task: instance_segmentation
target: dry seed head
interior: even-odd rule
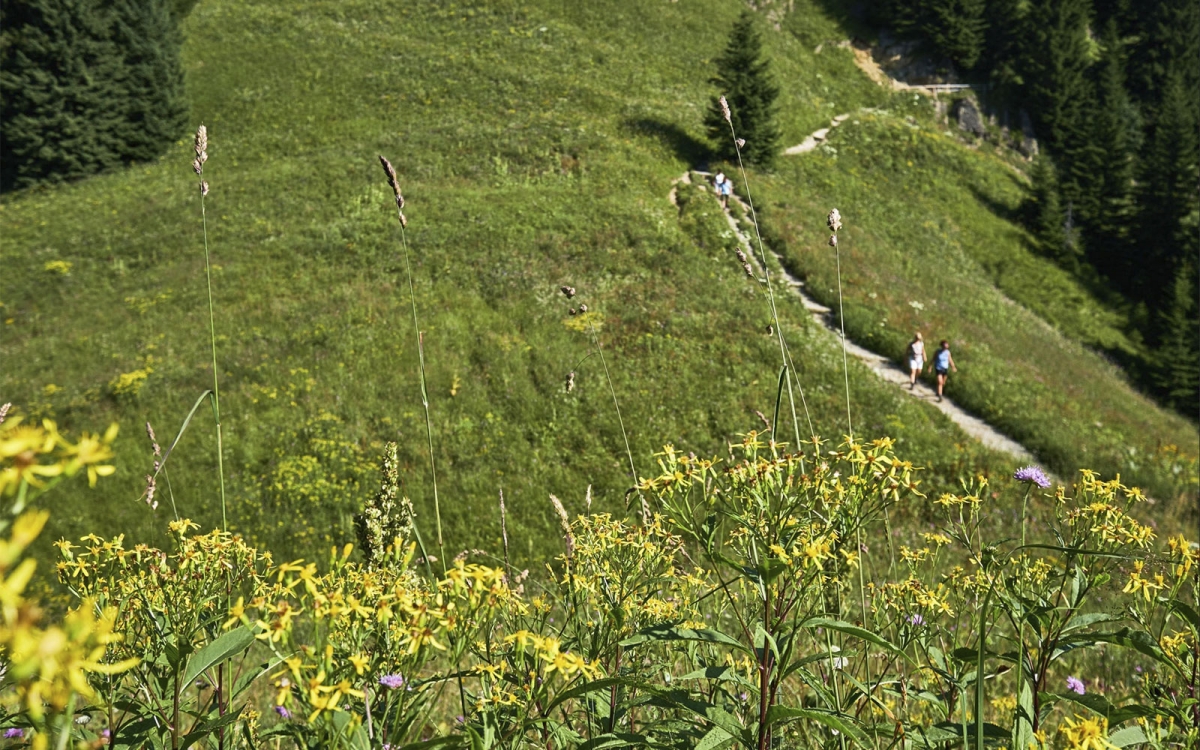
[[[561,286],[560,289],[563,294],[569,299],[574,297],[576,293],[575,288],[568,286]]]
[[[582,314],[587,312],[588,308],[586,304],[581,304],[579,308],[579,312]]]
[[[146,475],[147,488],[146,493],[146,503],[155,511],[157,507],[157,503],[154,499],[156,491],[156,481],[153,475]]]
[[[155,432],[148,420],[145,424],[147,435],[153,447],[154,455],[157,456],[161,455],[161,450],[156,438]]]
[[[748,277],[754,278],[754,273],[752,268],[750,264],[747,262],[743,264],[743,268]]]
[[[194,148],[197,159],[202,163],[207,160],[206,151],[208,140],[206,125],[201,124],[198,128],[195,135]]]
[[[724,119],[731,125],[732,125],[730,108],[724,95],[721,95],[718,100]]]
[[[401,224],[402,228],[407,228],[407,221],[406,217],[402,212],[398,212],[398,217]]]
[[[773,324],[768,324],[766,327],[766,333],[769,335],[773,335],[774,331]]]
[[[738,149],[744,148],[746,141],[738,137],[735,141],[736,145]]]
[[[201,175],[203,171],[203,164],[198,157],[193,161],[192,166],[194,171],[197,175]]]
[[[746,263],[747,261],[747,257],[742,249],[740,247],[735,250],[735,252],[739,262]]]
[[[568,394],[573,392],[575,385],[575,373],[576,372],[572,371],[567,374],[565,389]]]
[[[394,193],[396,202],[398,209],[402,209],[405,204],[399,185],[396,173],[390,161],[380,154],[378,158],[385,172],[388,182]],[[401,221],[402,225],[406,223],[401,213]]]
[[[836,234],[831,234],[828,244],[832,247],[838,247],[838,239]]]
[[[570,307],[572,308],[569,308],[569,314],[572,316],[576,315],[578,311],[574,307]]]
[[[835,232],[839,231],[842,225],[840,213],[835,207],[830,212],[827,219],[827,223],[831,231]]]
[[[585,506],[587,514],[590,515],[591,513],[592,495],[592,486],[593,485],[589,484],[586,491],[585,500]]]
[[[11,407],[11,402],[8,402],[0,406],[0,424],[3,424]]]
[[[549,496],[560,522],[564,536],[567,559],[573,557],[575,546],[575,542],[571,528],[569,517],[565,508],[562,503],[555,495],[551,494]]]
[[[200,190],[202,197],[207,195],[209,192],[209,185],[206,180],[202,180],[200,184]]]

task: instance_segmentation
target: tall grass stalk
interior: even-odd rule
[[[811,432],[812,426],[802,388],[797,376],[785,342],[779,317],[768,263],[747,174],[741,152],[741,148],[725,96],[720,96],[720,102],[723,114],[729,127],[750,212],[750,218],[753,225],[769,301],[774,329],[781,354],[781,363],[785,366],[789,366],[796,380],[796,385],[800,393]],[[795,443],[798,449],[801,441],[791,377],[787,381],[789,404],[793,421]]]
[[[405,203],[394,168],[386,158],[379,154],[379,159],[395,196],[396,212],[401,231],[401,244],[410,296],[412,321],[418,349],[420,390],[426,428],[432,483],[437,541],[440,561],[445,573],[446,567],[437,480],[436,464],[432,434],[432,427],[426,377],[423,338],[419,325],[410,255],[406,237],[407,220],[402,211]]]
[[[222,530],[227,531],[226,501],[223,466],[223,442],[219,396],[219,376],[215,327],[215,311],[212,292],[211,265],[208,239],[205,200],[210,187],[204,177],[204,165],[207,160],[207,127],[200,124],[195,135],[193,168],[200,180],[202,228],[210,329],[210,344],[213,374],[213,400],[212,405],[216,427],[218,471],[222,525]]]
[[[848,369],[847,342],[846,338],[842,284],[840,268],[840,251],[838,237],[838,231],[841,227],[840,214],[835,207],[829,214],[828,223],[830,229],[833,233],[830,238],[830,244],[834,247],[837,273],[839,312],[839,320],[845,384],[846,407],[848,434],[853,441],[853,431],[851,411],[851,402]]]
[[[589,320],[588,324],[594,350],[600,359],[613,402],[618,422],[622,435],[631,473],[632,486],[636,488],[638,484],[638,478],[631,449],[612,378],[604,356],[594,324]],[[638,490],[643,522],[648,525],[651,519],[650,508],[642,493]]]

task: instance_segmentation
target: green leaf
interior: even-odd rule
[[[621,641],[619,645],[626,648],[654,641],[697,641],[725,645],[752,655],[753,651],[738,641],[718,631],[710,629],[700,629],[694,630],[676,626],[664,625],[657,625],[645,629],[627,639]]]
[[[719,706],[693,698],[682,691],[670,691],[659,690],[654,691],[655,703],[669,707],[685,709],[723,729],[732,736],[737,737],[745,744],[749,746],[753,745],[753,739],[749,731],[743,727],[737,718]]]
[[[1093,612],[1080,615],[1074,617],[1070,620],[1068,625],[1062,630],[1064,634],[1069,633],[1094,624],[1119,621],[1124,619],[1123,616],[1106,613]]]
[[[869,741],[866,735],[853,721],[850,717],[824,710],[782,706],[776,705],[769,709],[767,715],[767,724],[771,726],[780,723],[784,723],[799,719],[803,719],[815,721],[835,730],[852,739],[859,745],[868,745]]]
[[[199,650],[189,659],[182,680],[183,685],[189,685],[201,674],[212,666],[248,648],[254,642],[254,634],[251,629],[244,627],[239,627],[224,634]]]
[[[1183,676],[1176,665],[1167,659],[1161,648],[1148,633],[1127,627],[1115,632],[1090,633],[1067,637],[1061,640],[1063,644],[1093,645],[1099,643],[1109,643],[1133,649],[1169,667]]]
[[[1189,622],[1192,628],[1200,631],[1200,616],[1195,609],[1185,602],[1178,599],[1171,599],[1168,608],[1171,612],[1179,615]]]
[[[801,624],[802,628],[810,629],[821,627],[844,633],[881,647],[911,662],[911,658],[901,649],[889,641],[870,631],[847,622],[828,618],[810,618]]]
[[[704,736],[693,750],[721,750],[731,744],[735,741],[735,737],[719,726],[714,726]]]
[[[1141,726],[1134,725],[1123,728],[1111,733],[1108,738],[1109,742],[1120,748],[1126,747],[1147,742],[1147,738]]]
[[[704,679],[733,682],[739,685],[757,689],[757,686],[750,682],[740,675],[736,669],[726,666],[719,667],[708,667],[691,672],[675,679],[678,680]]]
[[[543,713],[548,714],[553,709],[565,701],[574,699],[592,692],[608,689],[614,686],[638,687],[642,684],[622,677],[609,677],[584,683],[568,690],[558,693],[554,700],[549,705]]]
[[[399,747],[397,750],[431,750],[434,748],[456,746],[462,745],[462,738],[460,735],[449,735],[429,740],[413,743]]]
[[[180,746],[181,750],[185,750],[205,737],[237,721],[240,716],[240,711],[231,711],[213,721],[205,721],[182,738]]]
[[[1116,707],[1102,695],[1095,693],[1087,693],[1080,695],[1073,692],[1055,694],[1059,700],[1068,701],[1085,707],[1108,720],[1110,726],[1115,726],[1134,718],[1155,715],[1155,711],[1139,704],[1132,704],[1120,707]]]

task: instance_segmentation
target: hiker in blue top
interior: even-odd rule
[[[937,402],[942,401],[944,387],[949,370],[952,369],[957,373],[957,368],[953,360],[950,350],[949,344],[947,340],[940,341],[940,347],[935,356],[935,368],[937,379]]]
[[[732,181],[720,171],[714,176],[714,189],[723,208],[727,208],[728,199],[732,192]]]

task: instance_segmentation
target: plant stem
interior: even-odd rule
[[[620,409],[612,378],[603,353],[594,324],[589,319],[588,324],[593,344],[601,362],[614,404],[630,467],[632,484],[636,488],[638,484],[638,479],[633,457]],[[638,494],[642,504],[643,523],[650,524],[649,507],[639,489]]]
[[[221,419],[219,407],[219,374],[217,360],[217,347],[215,329],[215,317],[212,290],[210,255],[208,245],[205,197],[202,192],[201,199],[202,225],[208,302],[210,322],[210,340],[214,383],[213,388],[214,397],[213,408],[216,425],[218,469],[222,523],[222,530],[227,532],[226,502],[223,469],[223,445]]]
[[[837,265],[837,271],[839,306],[839,319],[844,370],[847,417],[848,430],[849,438],[853,441],[853,431],[851,413],[851,404],[848,371],[847,344],[845,330],[843,299],[840,265],[840,249],[835,243],[835,257]]]
[[[419,326],[413,279],[405,229],[400,208],[397,205],[397,214],[401,229],[402,247],[409,290],[414,331],[417,338],[419,361],[419,373],[421,400],[424,412],[431,471],[437,540],[440,559],[444,573],[446,569],[436,470],[429,402],[426,381],[423,335]]]

